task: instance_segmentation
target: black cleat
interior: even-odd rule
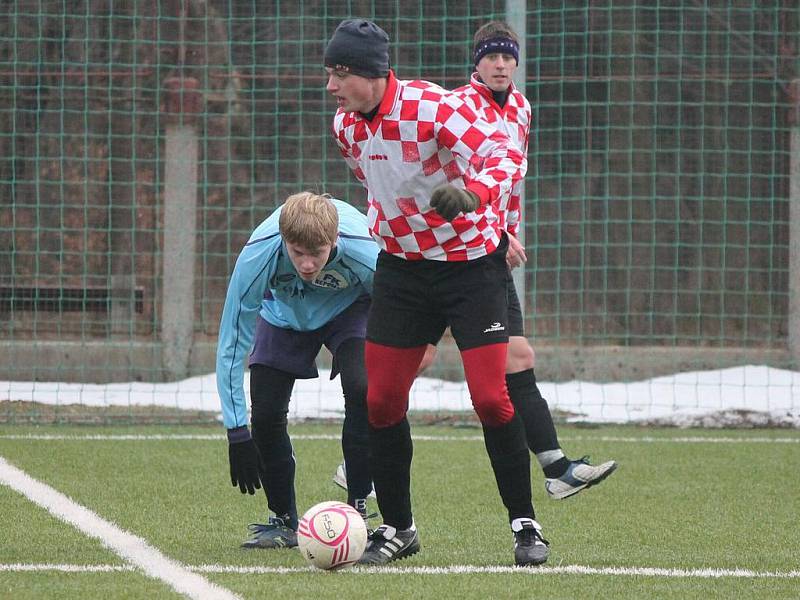
[[[251,537],[240,545],[244,548],[290,548],[298,546],[296,531],[287,525],[289,518],[288,517],[269,517],[269,524],[250,524],[249,527],[251,533]]]
[[[528,518],[519,518],[512,521],[512,529],[515,539],[515,561],[517,566],[526,566],[539,565],[545,563],[549,556],[549,542],[542,537],[541,532],[541,527],[535,520]]]
[[[356,564],[363,565],[383,565],[393,561],[403,559],[419,552],[420,548],[419,536],[415,527],[404,530],[397,530],[393,527],[383,524],[370,534],[365,552]]]

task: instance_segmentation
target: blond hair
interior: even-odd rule
[[[291,195],[283,205],[279,219],[279,230],[284,240],[311,250],[317,249],[327,244],[334,245],[338,234],[338,213],[335,206],[327,194],[321,195],[307,191]]]

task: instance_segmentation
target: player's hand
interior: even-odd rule
[[[507,234],[509,242],[506,258],[507,263],[510,269],[513,269],[523,264],[527,261],[527,258],[524,247],[520,241],[514,236],[510,234]]]
[[[431,207],[443,218],[448,221],[452,221],[460,212],[465,213],[471,212],[477,209],[479,205],[479,200],[476,195],[468,191],[456,188],[451,185],[447,184],[438,187],[433,190],[430,201]]]
[[[232,486],[238,486],[242,494],[247,493],[251,495],[255,494],[255,490],[261,488],[259,473],[263,468],[262,461],[254,441],[246,427],[228,429],[230,475]]]

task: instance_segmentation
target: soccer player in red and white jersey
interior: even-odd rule
[[[520,302],[509,270],[508,276],[509,340],[506,368],[506,383],[511,401],[524,423],[529,448],[535,455],[545,475],[545,488],[551,498],[564,499],[601,482],[617,468],[616,461],[608,461],[596,466],[589,464],[587,458],[571,461],[561,448],[548,404],[538,388],[535,375],[535,352],[525,336]],[[476,68],[468,84],[454,90],[474,111],[503,133],[526,155],[532,118],[530,103],[512,82],[519,62],[519,38],[509,25],[500,21],[492,21],[477,29],[473,41],[473,56]],[[508,265],[512,269],[525,263],[527,259],[524,248],[518,239],[521,210],[521,181],[514,185],[506,203],[502,204],[500,214],[502,226],[509,235]],[[346,474],[344,465],[340,465],[333,480],[346,489]],[[431,363],[435,355],[435,347],[431,345],[426,361]]]
[[[515,562],[520,565],[542,564],[550,553],[534,515],[530,484],[530,460],[523,425],[508,397],[505,380],[508,325],[506,253],[509,241],[503,227],[503,208],[515,183],[523,177],[527,166],[524,154],[501,132],[483,119],[461,98],[427,81],[399,81],[389,67],[387,34],[373,22],[351,18],[338,26],[324,52],[328,91],[338,100],[332,131],[345,160],[368,193],[368,223],[379,248],[365,352],[368,386],[367,402],[370,431],[371,470],[383,523],[371,536],[361,564],[382,564],[418,553],[420,544],[411,509],[410,468],[413,451],[407,413],[409,392],[428,343],[437,341],[448,325],[459,347],[472,402],[483,428],[486,447],[515,538]]]
[[[506,383],[511,401],[524,423],[529,448],[535,455],[545,475],[545,485],[548,495],[555,499],[566,498],[605,479],[617,468],[617,462],[609,461],[596,466],[589,464],[587,458],[570,461],[561,448],[548,405],[538,388],[534,371],[535,353],[524,334],[521,305],[509,270],[508,274],[509,342],[506,369]],[[519,38],[509,24],[499,21],[492,21],[479,28],[473,36],[473,54],[475,69],[468,84],[454,90],[472,109],[504,134],[526,155],[531,124],[531,108],[527,99],[514,85],[513,78],[519,62]],[[508,264],[511,269],[521,265],[527,260],[524,248],[518,240],[521,205],[521,181],[513,187],[507,203],[502,206],[501,221],[509,236]]]

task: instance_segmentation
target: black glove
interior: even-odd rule
[[[447,184],[438,187],[433,190],[430,201],[431,207],[443,218],[448,221],[452,221],[457,216],[459,212],[467,213],[476,210],[479,205],[479,200],[473,193],[453,187],[452,185]]]
[[[248,493],[251,495],[255,494],[255,490],[261,488],[259,473],[264,468],[260,455],[247,427],[245,426],[233,429],[228,429],[230,476],[233,487],[238,485],[242,494]]]

